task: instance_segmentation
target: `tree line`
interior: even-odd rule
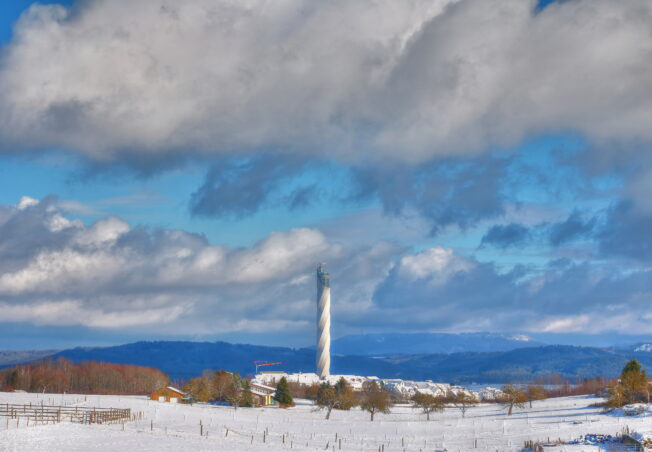
[[[169,377],[160,370],[148,367],[91,361],[75,363],[61,357],[56,359],[51,359],[27,364],[14,366],[0,371],[0,387],[4,391],[22,390],[29,392],[68,393],[93,394],[130,395],[139,395],[148,394],[169,384]]]

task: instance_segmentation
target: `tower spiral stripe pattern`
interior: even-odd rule
[[[324,378],[330,375],[330,275],[324,270],[321,264],[317,270],[317,302],[318,306],[317,323],[317,372],[320,378]]]

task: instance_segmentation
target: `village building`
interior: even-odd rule
[[[250,390],[252,397],[253,405],[258,407],[263,406],[270,406],[275,403],[273,398],[275,392],[275,388],[263,384],[251,382],[250,385]],[[242,392],[244,389],[241,389]]]
[[[172,386],[168,386],[168,387],[160,389],[150,395],[150,399],[156,401],[172,403],[190,403],[192,399],[190,395]]]

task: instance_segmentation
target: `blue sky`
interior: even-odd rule
[[[6,312],[0,337],[14,349],[114,343],[153,338],[223,339],[285,345],[309,345],[313,332],[314,264],[326,261],[334,278],[334,335],[387,331],[486,331],[529,334],[542,340],[601,345],[642,340],[650,335],[648,302],[652,300],[648,228],[651,224],[648,112],[652,109],[644,53],[652,44],[645,32],[645,13],[633,18],[628,5],[600,1],[591,9],[585,0],[542,2],[503,0],[497,8],[475,0],[441,0],[428,10],[418,2],[407,2],[394,12],[389,4],[321,4],[305,9],[231,9],[221,2],[200,1],[181,5],[161,0],[138,5],[127,1],[39,2],[16,0],[0,5],[0,120],[0,307]]]

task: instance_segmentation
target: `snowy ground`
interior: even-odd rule
[[[509,418],[498,405],[484,405],[469,409],[463,419],[459,410],[451,409],[433,416],[429,423],[423,415],[407,407],[395,407],[390,415],[377,415],[375,422],[370,422],[368,414],[356,409],[349,412],[334,411],[329,421],[324,420],[324,413],[317,411],[306,402],[292,409],[267,408],[251,409],[203,405],[173,405],[149,400],[144,397],[59,395],[14,393],[0,393],[0,403],[75,404],[100,407],[130,408],[135,412],[143,411],[144,419],[121,425],[84,425],[64,423],[53,425],[26,427],[24,419],[17,428],[17,421],[0,418],[0,451],[219,451],[326,450],[339,450],[341,439],[341,450],[376,451],[384,444],[386,452],[394,451],[473,450],[487,450],[514,451],[521,450],[525,440],[570,439],[589,433],[619,434],[627,425],[632,430],[652,430],[649,417],[635,418],[601,414],[600,409],[588,406],[597,400],[591,397],[568,397],[535,402],[533,409],[519,410]],[[598,450],[586,445],[560,450]],[[204,436],[200,436],[200,420],[204,426]]]

